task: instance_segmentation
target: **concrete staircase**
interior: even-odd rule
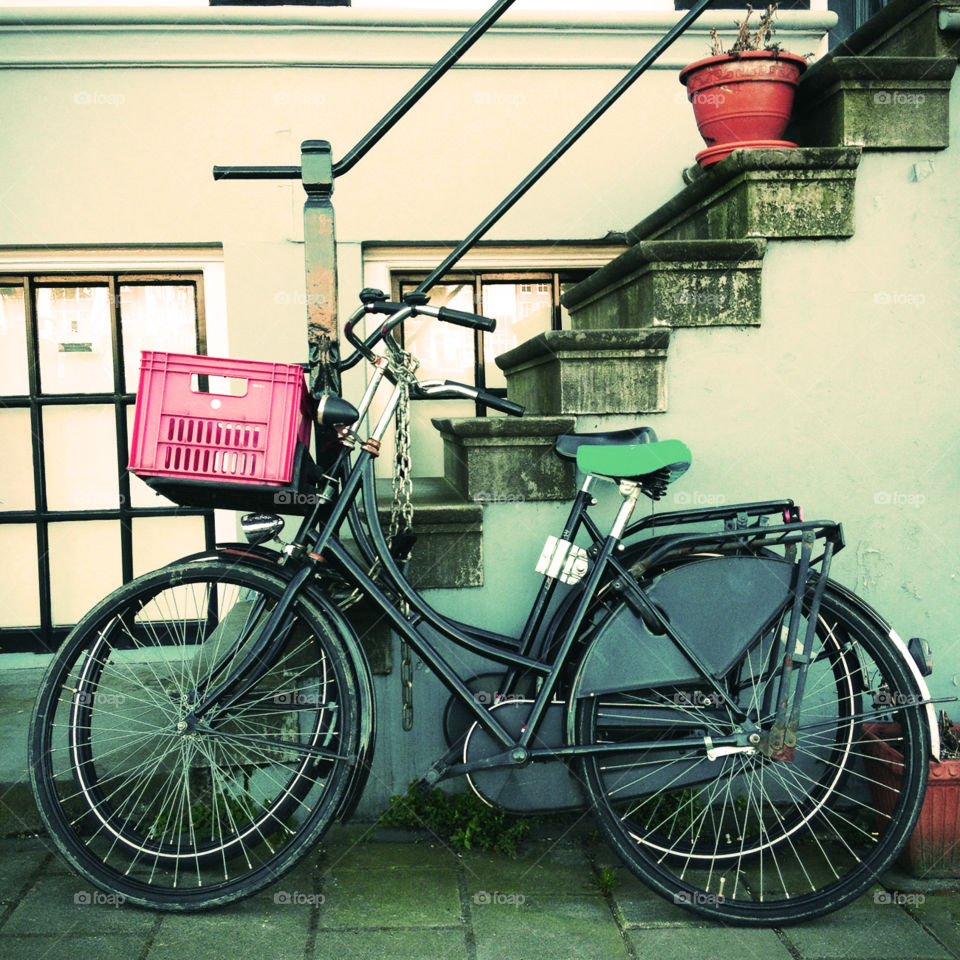
[[[755,328],[761,324],[764,259],[768,241],[842,240],[854,236],[854,193],[861,157],[868,151],[941,150],[949,145],[949,94],[960,51],[960,5],[954,0],[896,0],[805,73],[799,86],[789,138],[801,145],[793,150],[738,150],[708,170],[689,169],[685,188],[627,232],[628,250],[565,294],[572,330],[544,332],[496,359],[507,380],[508,397],[528,407],[523,420],[496,418],[434,419],[444,441],[446,506],[455,512],[491,502],[568,499],[574,493],[575,469],[552,454],[555,435],[576,429],[577,418],[616,415],[638,418],[668,410],[667,362],[673,329],[707,327]],[[482,585],[479,513],[462,513],[457,521],[473,533],[458,540],[450,525],[447,558],[454,573],[446,583],[438,572],[429,585],[454,587]],[[427,503],[417,504],[427,532]]]

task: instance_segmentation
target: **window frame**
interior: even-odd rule
[[[129,458],[128,409],[135,404],[137,384],[124,383],[123,338],[119,294],[120,285],[193,285],[195,298],[196,353],[207,353],[207,336],[203,270],[94,270],[88,271],[0,271],[0,287],[23,287],[27,358],[28,394],[0,394],[0,409],[25,409],[29,411],[34,498],[33,510],[0,510],[0,526],[33,525],[36,537],[40,623],[33,626],[6,627],[0,614],[0,652],[54,652],[73,624],[54,625],[52,611],[52,589],[50,573],[50,525],[58,522],[119,521],[121,570],[123,584],[133,579],[133,519],[172,516],[197,516],[203,519],[205,548],[210,549],[216,542],[213,510],[175,506],[135,507],[131,505],[129,473],[124,469]],[[85,286],[107,287],[110,307],[110,335],[113,354],[113,389],[107,392],[77,393],[43,393],[40,366],[40,349],[36,307],[36,291],[48,286]],[[86,406],[94,405],[113,406],[117,461],[119,502],[116,508],[53,510],[48,507],[46,491],[46,467],[43,433],[43,409],[55,406]]]

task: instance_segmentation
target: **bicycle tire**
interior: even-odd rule
[[[817,635],[821,653],[812,660],[808,694],[819,695],[821,710],[835,697],[835,717],[799,733],[794,762],[772,760],[758,752],[707,760],[704,747],[671,756],[615,755],[610,760],[588,755],[578,768],[601,832],[629,869],[661,896],[697,913],[733,924],[773,926],[814,918],[841,907],[863,893],[892,862],[909,837],[922,805],[929,751],[929,732],[915,679],[887,637],[828,585],[821,606]],[[574,694],[573,739],[579,746],[612,741],[617,735],[630,739],[630,729],[615,730],[610,716],[616,705],[663,704],[669,692],[644,690],[640,663],[618,693],[588,698]],[[867,772],[866,764],[877,765],[864,732],[864,722],[884,719],[899,724],[899,733],[884,733],[902,756],[901,787],[895,797],[886,777]],[[650,778],[649,767],[657,768],[662,780],[647,791],[634,779],[630,796],[623,785],[632,776]],[[703,735],[730,733],[734,725],[712,717],[710,725],[699,715]],[[756,719],[769,726],[769,719],[758,706]],[[682,720],[694,712],[680,703]],[[763,682],[770,688],[777,677],[771,673]],[[624,674],[631,670],[629,657],[624,655]]]
[[[326,615],[305,596],[298,597],[273,660],[232,705],[212,707],[198,725],[186,720],[197,700],[237,668],[284,590],[285,582],[262,569],[214,560],[173,564],[129,582],[94,607],[68,635],[41,682],[30,730],[30,769],[36,800],[47,830],[68,862],[91,882],[135,905],[174,911],[200,910],[250,896],[293,867],[314,846],[339,810],[362,752],[357,665]]]

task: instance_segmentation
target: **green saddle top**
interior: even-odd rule
[[[582,446],[576,452],[577,466],[582,472],[618,480],[637,480],[659,471],[669,471],[668,483],[674,481],[689,468],[692,459],[690,449],[680,440],[665,440],[648,443],[596,445]]]

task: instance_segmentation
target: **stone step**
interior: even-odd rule
[[[537,416],[566,416],[656,412],[666,409],[666,355],[669,342],[669,330],[643,329],[550,330],[495,358],[497,365],[504,371],[509,398],[526,407],[528,413]]]
[[[742,240],[667,240],[641,241],[565,293],[563,303],[570,313],[574,330],[592,330],[657,326],[680,327],[729,325],[752,326],[760,324],[761,298],[760,272],[767,242],[762,239]]]
[[[482,503],[469,500],[449,481],[439,476],[413,479],[413,532],[418,536],[408,572],[409,581],[418,589],[475,587],[483,585],[482,544]],[[384,531],[389,528],[393,496],[391,479],[377,480],[378,512]]]
[[[739,149],[705,171],[680,192],[626,233],[626,240],[632,245],[644,240],[712,240],[752,238],[791,239],[847,238],[854,233],[854,185],[861,154],[858,147],[828,147],[824,148],[760,149]]]
[[[956,70],[956,60],[948,57],[835,56],[831,55],[812,66],[802,79],[797,92],[792,121],[786,137],[808,146],[859,146],[866,150],[903,149],[943,149],[949,145],[949,95],[951,81]]]
[[[484,503],[559,500],[570,500],[576,493],[575,466],[571,463],[558,457],[552,449],[557,435],[574,431],[575,419],[570,416],[526,416],[522,418],[502,417],[434,418],[431,423],[441,432],[444,443],[444,470],[446,478],[460,495],[478,506]]]
[[[960,12],[960,5],[954,0],[893,0],[832,51],[839,56],[879,57],[893,56],[952,58],[955,62],[960,54],[960,27],[955,16]]]

